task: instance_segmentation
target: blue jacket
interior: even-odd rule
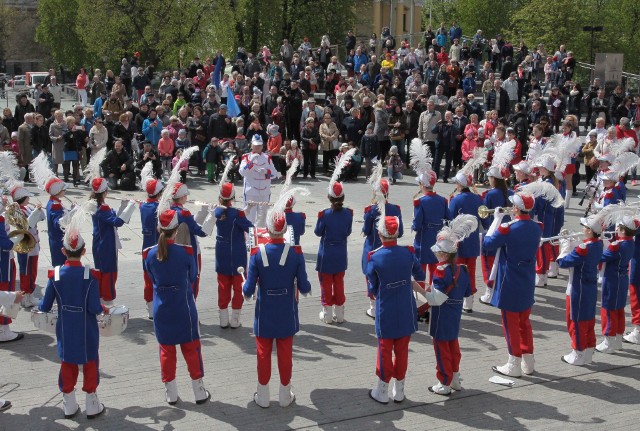
[[[502,310],[516,312],[520,312],[530,309],[534,302],[536,254],[541,239],[541,227],[527,215],[523,215],[510,222],[501,224],[493,235],[485,237],[483,241],[483,249],[495,251],[501,249],[491,304]]]
[[[294,239],[295,245],[300,245],[300,237],[305,234],[306,226],[305,228],[306,217],[305,213],[299,212],[294,212],[290,209],[285,211],[285,216],[287,224],[292,227],[294,235]]]
[[[564,224],[564,208],[562,205],[558,207],[553,207],[549,201],[543,197],[535,197],[534,211],[537,221],[541,222],[543,226],[542,236],[546,238],[546,237],[558,236]],[[544,180],[552,184],[554,184],[549,180]]]
[[[502,190],[494,188],[483,193],[483,204],[490,209],[494,209],[498,207],[506,207],[508,202],[505,198]],[[485,219],[481,219],[481,223],[484,229],[487,231],[493,222],[494,218],[493,213]],[[483,247],[481,251],[482,255],[487,256],[495,256],[495,250],[487,250]],[[503,219],[506,223],[511,219],[507,214]],[[513,195],[513,191],[509,190],[507,192],[507,197]]]
[[[253,225],[246,217],[244,211],[231,207],[219,207],[215,208],[216,227],[215,266],[216,273],[230,276],[234,275],[238,275],[237,267],[247,268],[247,253],[244,233],[245,235]]]
[[[157,226],[158,222],[157,210],[158,206],[158,200],[156,199],[148,198],[146,202],[140,204],[140,209],[142,232],[143,236],[142,251],[157,244],[158,242],[159,234]]]
[[[368,281],[368,292],[376,298],[376,334],[378,338],[387,339],[394,339],[408,336],[417,331],[417,309],[412,286],[412,277],[418,281],[424,281],[425,275],[415,255],[412,247],[397,246],[397,241],[390,241],[373,251],[369,253],[366,273]]]
[[[46,214],[50,252],[53,267],[65,264],[66,259],[61,250],[63,246],[63,240],[64,234],[60,227],[60,220],[64,215],[64,209],[60,201],[52,197],[47,203],[46,208]]]
[[[84,364],[98,359],[99,335],[97,320],[96,316],[104,312],[100,301],[98,280],[99,274],[87,267],[83,266],[81,262],[71,262],[67,261],[64,266],[58,266],[48,272],[48,282],[44,296],[39,306],[39,311],[50,312],[55,301],[58,305],[58,319],[56,325],[57,351],[61,361],[74,364]]]
[[[102,97],[99,97],[95,100],[93,108],[94,112],[94,117],[97,118],[102,118],[102,112],[103,106],[107,99],[102,100]]]
[[[116,212],[107,205],[102,204],[92,217],[93,221],[93,237],[92,252],[96,269],[102,272],[117,272],[117,255],[118,251],[116,241],[116,229],[124,224],[123,220],[116,216]]]
[[[331,207],[319,212],[314,234],[322,238],[320,240],[316,265],[316,272],[331,274],[345,272],[348,266],[347,255],[347,238],[351,234],[353,218],[353,211],[349,208],[344,208],[339,211],[334,211]]]
[[[625,308],[628,294],[629,282],[629,263],[634,254],[635,248],[635,244],[632,237],[620,237],[617,241],[612,242],[602,255],[600,261],[606,263],[603,276],[602,289],[602,308],[609,310],[617,310]]]
[[[443,304],[431,307],[430,328],[430,334],[435,340],[444,341],[449,341],[456,340],[459,335],[460,324],[462,312],[463,298],[473,295],[471,287],[469,274],[466,265],[438,265],[437,269],[434,273],[432,287],[446,294],[448,298]]]
[[[180,205],[174,205],[171,205],[171,209],[177,211],[178,215],[178,224],[186,223],[189,228],[190,236],[190,240],[193,251],[192,257],[196,268],[199,268],[198,261],[198,254],[200,253],[198,241],[197,236],[201,237],[205,237],[206,235],[202,230],[200,225],[196,222],[193,216],[189,211],[185,209]]]
[[[574,249],[570,254],[563,258],[558,259],[558,264],[560,268],[571,268],[568,291],[570,288],[570,317],[572,321],[587,321],[595,319],[596,311],[596,305],[598,293],[597,287],[598,271],[598,266],[603,250],[603,245],[602,241],[595,239],[586,240]]]
[[[634,286],[640,286],[640,269],[638,265],[640,261],[640,234],[635,236],[634,243],[634,253],[632,258],[630,262],[630,268],[629,283]]]
[[[167,246],[168,254],[164,262],[157,259],[158,246],[154,246],[143,251],[143,265],[153,284],[153,324],[158,343],[166,345],[176,345],[190,342],[199,339],[198,315],[191,286],[197,277],[197,268],[194,264],[193,257],[193,250],[190,246],[178,245],[169,240]]]
[[[475,216],[478,220],[478,227],[475,232],[461,242],[458,249],[458,256],[462,258],[467,258],[478,257],[480,254],[480,236],[479,232],[481,219],[478,216],[478,209],[483,203],[482,198],[475,193],[469,191],[460,193],[452,198],[449,204],[449,213],[452,219],[461,214],[466,214]]]
[[[156,127],[151,127],[152,119],[147,118],[143,121],[142,128],[142,132],[144,135],[146,140],[150,141],[153,145],[154,149],[158,150],[157,149],[158,142],[161,137],[162,125],[162,121],[157,118],[153,120],[158,122]]]
[[[307,277],[302,249],[298,246],[290,246],[284,266],[279,264],[286,246],[283,239],[271,240],[262,247],[252,248],[247,277],[243,287],[244,296],[250,296],[257,292],[254,323],[254,332],[255,336],[267,338],[285,338],[295,335],[299,330],[298,307],[296,289],[303,294],[311,292],[311,286]],[[262,248],[267,256],[263,257]]]
[[[430,247],[435,244],[438,231],[444,226],[444,222],[451,219],[448,209],[447,199],[433,192],[428,192],[427,194],[413,201],[414,209],[414,218],[412,226],[412,230],[416,232],[414,240],[414,248],[420,264],[432,264],[438,262]]]
[[[354,71],[357,72],[360,70],[360,66],[364,64],[365,66],[368,62],[368,58],[366,54],[362,53],[359,55],[354,55],[353,59],[354,67]]]
[[[380,215],[377,205],[369,205],[364,210],[364,220],[362,232],[365,236],[365,241],[363,246],[362,259],[362,268],[363,274],[367,275],[367,269],[369,252],[376,249],[382,245],[382,243],[379,237],[376,225]],[[399,233],[398,238],[403,237],[403,226],[401,210],[399,206],[394,204],[386,203],[385,208],[386,215],[391,216],[397,216],[400,222],[399,227]]]
[[[13,277],[15,280],[15,268],[12,268],[11,261],[12,263],[12,249],[14,244],[8,237],[5,227],[5,218],[0,214],[0,282],[5,283],[9,283]],[[15,290],[15,282],[14,285],[9,287],[9,291]]]

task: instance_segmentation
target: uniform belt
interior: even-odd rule
[[[441,223],[427,223],[427,228],[439,228],[443,226],[443,224]]]
[[[452,299],[450,298],[446,300],[445,303],[450,304],[462,304],[463,302],[463,300],[461,299]]]
[[[81,307],[68,305],[62,305],[61,307],[62,311],[73,312],[83,312],[85,308]]]

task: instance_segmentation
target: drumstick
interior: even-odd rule
[[[246,282],[245,271],[245,269],[241,266],[237,268],[237,271],[241,276],[244,282]],[[245,300],[248,301],[255,299],[255,295],[253,295],[250,297],[245,296]]]

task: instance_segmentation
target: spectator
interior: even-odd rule
[[[80,153],[86,149],[88,137],[83,127],[77,127],[75,118],[69,115],[65,120],[67,127],[63,136],[64,144],[64,160],[63,165],[64,181],[69,183],[69,176],[71,167],[73,167],[73,181],[74,187],[78,185],[80,180],[79,173],[79,165]]]
[[[163,174],[162,166],[160,158],[156,150],[153,149],[153,144],[149,141],[144,141],[142,144],[142,149],[138,152],[137,156],[137,160],[135,168],[136,174],[139,178],[141,171],[146,164],[151,161],[152,165],[153,174],[156,179],[161,179]]]
[[[506,90],[502,86],[502,81],[498,79],[494,81],[494,87],[488,94],[485,101],[485,111],[489,111],[496,110],[498,113],[498,117],[503,117],[507,115],[509,111],[509,106],[510,102],[509,95]]]
[[[132,121],[131,122],[132,113],[128,112],[125,112],[119,115],[119,121],[115,125],[113,131],[113,138],[122,140],[124,148],[129,154],[133,154],[138,151],[139,147],[133,148],[133,143],[135,135],[135,127]],[[136,139],[136,145],[138,142]]]
[[[51,144],[49,138],[48,127],[44,125],[44,117],[40,114],[36,114],[35,117],[34,125],[31,131],[31,145],[33,158],[37,157],[43,150],[46,154],[51,154]],[[10,134],[4,126],[0,125],[0,139],[3,145],[10,141]]]
[[[151,109],[147,118],[143,122],[142,128],[142,132],[146,140],[150,141],[156,150],[161,136],[161,132],[163,128],[162,124],[157,118],[157,113],[156,109]]]
[[[28,113],[35,113],[35,108],[28,99],[27,94],[21,94],[19,100],[19,101],[15,108],[14,117],[17,125],[16,128],[23,124],[25,120],[25,115]]]
[[[31,132],[34,123],[35,117],[35,113],[27,113],[24,118],[25,122],[18,128],[18,142],[20,155],[19,166],[27,168],[30,163],[32,159]]]
[[[296,170],[293,175],[294,179],[302,171],[304,164],[304,158],[302,152],[298,147],[297,141],[293,140],[291,142],[291,148],[287,151],[285,156],[286,170],[288,170],[293,164],[294,160],[298,160],[299,164],[298,168]]]
[[[166,128],[161,131],[161,138],[159,139],[157,148],[161,159],[163,169],[168,179],[171,174],[172,168],[172,160],[174,153],[175,148],[175,144],[169,132]]]
[[[206,147],[203,152],[203,159],[206,163],[207,175],[207,179],[209,183],[214,183],[219,181],[219,177],[218,168],[221,163],[222,157],[222,151],[219,145],[219,139],[216,137],[212,137],[210,143]]]
[[[456,135],[457,133],[453,124],[453,116],[451,112],[447,110],[443,120],[439,121],[437,125],[433,127],[432,131],[436,136],[436,150],[433,168],[436,173],[437,178],[440,178],[440,166],[444,158],[445,161],[444,173],[442,177],[442,181],[447,184],[452,162],[453,150],[456,144]]]
[[[78,74],[76,78],[76,87],[78,94],[79,99],[81,107],[85,107],[87,103],[87,88],[89,85],[89,79],[85,70],[85,68],[81,67]]]
[[[389,180],[394,184],[396,184],[398,180],[403,178],[402,171],[404,167],[404,163],[402,158],[398,152],[398,148],[393,144],[390,149],[389,154],[384,162],[387,167],[387,175]]]
[[[120,189],[125,190],[136,190],[136,185],[133,160],[123,148],[123,144],[121,140],[115,140],[113,149],[108,152],[101,165],[104,175],[107,179],[109,186],[112,190]]]
[[[180,182],[186,183],[187,179],[188,167],[188,160],[183,160],[181,163],[180,161],[183,151],[182,149],[178,149],[175,156],[173,158],[171,164],[172,168],[175,168],[179,163],[179,167],[178,169],[180,177]]]
[[[305,179],[310,174],[312,179],[315,179],[316,166],[317,164],[318,150],[321,142],[321,138],[319,132],[318,127],[315,126],[315,122],[313,118],[308,118],[305,123],[305,126],[301,133],[302,141],[302,149],[304,161],[303,166],[303,175]]]

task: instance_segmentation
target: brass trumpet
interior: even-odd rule
[[[15,244],[13,248],[15,252],[23,254],[28,253],[34,249],[36,245],[36,241],[33,235],[28,231],[29,227],[28,221],[21,209],[18,203],[13,203],[6,207],[5,214],[6,218],[9,224],[15,227],[15,229],[9,233],[8,237],[12,238],[19,235],[23,235],[23,239]]]
[[[565,232],[561,232],[560,235],[555,236],[541,239],[541,243],[547,242],[551,242],[552,245],[556,245],[560,243],[561,240],[566,239],[581,237],[583,234],[580,232],[571,232],[567,231]]]
[[[478,208],[478,215],[481,219],[485,219],[489,217],[494,213],[495,209],[491,209],[484,205],[483,205]],[[508,212],[508,208],[498,207],[497,208],[500,213],[504,213]]]

